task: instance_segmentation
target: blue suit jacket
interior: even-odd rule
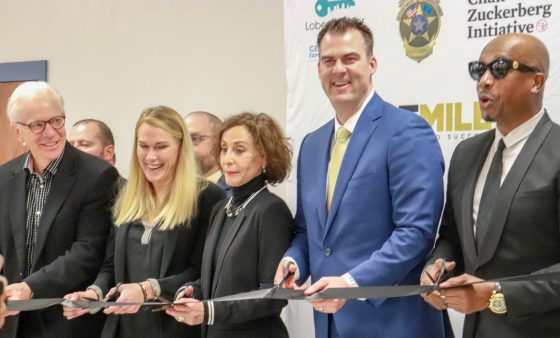
[[[313,282],[324,276],[340,276],[348,271],[360,286],[405,284],[418,284],[424,260],[433,246],[443,202],[443,179],[444,163],[439,146],[432,130],[426,121],[413,113],[399,109],[385,102],[376,93],[365,108],[350,139],[336,184],[330,212],[326,211],[326,180],[334,127],[333,120],[306,136],[301,145],[298,162],[297,234],[286,254],[297,261],[301,283],[311,275]],[[434,310],[418,296],[387,299],[350,300],[333,316],[340,337],[443,337],[443,314]],[[316,337],[327,337],[328,331],[327,315],[315,312]]]

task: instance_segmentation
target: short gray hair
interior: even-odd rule
[[[47,83],[43,81],[29,81],[21,84],[17,87],[11,95],[8,101],[7,108],[7,116],[10,122],[16,122],[17,109],[16,109],[18,101],[22,98],[27,97],[31,97],[35,96],[39,94],[49,94],[53,96],[58,102],[62,110],[62,113],[64,113],[64,102],[62,96],[51,86]]]

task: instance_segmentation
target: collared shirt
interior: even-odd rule
[[[48,196],[53,178],[57,171],[60,162],[64,153],[64,150],[58,158],[47,165],[42,174],[40,174],[34,171],[32,158],[29,152],[23,168],[27,176],[26,193],[27,191],[26,208],[26,238],[27,260],[27,276],[31,274],[35,251],[35,247],[37,239],[37,233],[44,206]]]
[[[373,96],[375,91],[372,87],[371,91],[362,104],[359,110],[357,111],[342,125],[338,120],[335,112],[334,123],[334,132],[331,141],[330,151],[332,156],[332,151],[334,147],[336,140],[336,135],[339,128],[344,127],[352,134],[353,133],[357,123],[363,112],[366,106],[369,102]],[[325,187],[325,191],[329,190],[328,189],[328,179]],[[328,178],[328,171],[327,176]]]
[[[473,199],[473,219],[474,233],[476,236],[476,225],[481,197],[491,163],[498,146],[499,141],[503,138],[505,146],[502,157],[502,174],[500,184],[501,185],[509,172],[531,133],[532,133],[544,114],[544,107],[539,113],[512,130],[505,136],[500,132],[498,128],[495,128],[495,136],[494,141],[488,153],[484,164],[479,175],[475,188]]]
[[[353,133],[357,123],[365,108],[375,93],[375,90],[372,88],[369,94],[364,101],[358,111],[356,111],[342,126],[338,120],[335,112],[335,119],[334,117],[335,124],[334,128],[333,141],[336,137],[336,133],[340,127],[344,126],[351,133]],[[334,142],[331,142],[331,151],[334,144]]]
[[[216,184],[221,177],[222,175],[222,173],[219,169],[218,171],[211,175],[206,178],[209,181]]]

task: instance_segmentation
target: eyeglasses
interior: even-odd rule
[[[484,62],[476,61],[470,62],[468,66],[470,76],[476,81],[480,80],[486,71],[488,69],[492,75],[495,79],[503,79],[507,74],[510,69],[511,69],[523,72],[536,72],[534,73],[541,72],[534,68],[524,64],[519,63],[517,60],[511,60],[503,58],[499,58],[487,64],[482,63]]]
[[[65,117],[63,114],[62,116],[58,116],[54,117],[49,120],[45,121],[35,121],[28,124],[17,122],[15,123],[28,127],[31,131],[31,132],[35,134],[39,134],[43,132],[45,130],[47,123],[50,124],[53,129],[58,129],[64,126],[65,122]]]
[[[208,135],[203,135],[191,134],[191,140],[194,145],[197,145],[203,142],[206,138],[211,137]]]

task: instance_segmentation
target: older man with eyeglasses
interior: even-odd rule
[[[115,168],[106,162],[77,150],[66,142],[65,115],[62,97],[46,82],[27,82],[20,85],[9,98],[7,112],[11,127],[18,141],[28,148],[28,152],[0,166],[0,252],[5,258],[4,274],[10,282],[5,291],[8,300],[28,300],[32,298],[47,298],[60,297],[77,290],[81,290],[90,285],[97,274],[103,260],[107,238],[111,224],[110,204],[114,194],[114,187],[118,174]],[[98,337],[104,320],[100,315],[83,317],[78,322],[67,321],[62,317],[60,308],[54,307],[46,310],[10,313],[0,337]]]
[[[458,145],[451,160],[448,179],[448,194],[438,242],[420,283],[432,285],[444,271],[456,275],[439,285],[443,290],[424,295],[424,299],[437,309],[451,308],[466,314],[463,337],[557,337],[560,331],[560,281],[484,282],[488,280],[512,276],[560,270],[560,151],[560,126],[551,121],[543,105],[544,88],[549,71],[549,56],[546,46],[534,36],[526,34],[506,34],[495,38],[484,47],[478,61],[471,62],[468,68],[470,75],[475,80],[483,119],[496,122],[496,128],[466,140]],[[450,289],[445,288],[472,282],[481,283]]]

